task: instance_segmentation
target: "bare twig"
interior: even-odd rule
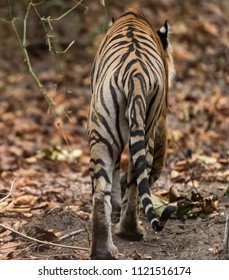
[[[58,18],[54,18],[54,19],[49,16],[48,18],[42,18],[42,20],[47,20],[49,23],[49,25],[51,21],[58,21],[62,19],[70,13],[77,7],[82,4],[82,2],[85,0],[81,0],[66,12],[59,17]]]
[[[40,243],[46,245],[52,246],[65,248],[69,248],[77,250],[87,251],[90,249],[88,248],[80,247],[64,245],[62,244],[58,244],[44,241],[28,236],[13,229],[7,226],[0,223],[0,227],[4,227],[3,228],[11,231],[12,232],[32,241]]]
[[[46,20],[43,18],[42,17],[39,12],[35,5],[31,6],[38,17],[44,31],[45,31],[46,35],[46,42],[48,46],[49,51],[53,54],[56,60],[57,65],[59,73],[61,78],[64,82],[64,86],[67,94],[72,92],[68,89],[65,77],[62,69],[58,55],[59,54],[63,54],[67,52],[74,43],[74,41],[71,42],[63,52],[59,51],[57,51],[53,43],[56,39],[55,35],[49,34],[49,31],[45,24]],[[54,30],[49,21],[48,20],[48,25],[50,30],[52,31]],[[65,114],[68,119],[69,119],[68,114],[64,111]],[[50,17],[47,18],[50,19]]]
[[[86,230],[82,229],[79,229],[79,230],[71,232],[67,234],[60,237],[59,240],[60,241],[62,241],[63,240],[71,237],[77,235],[82,232]]]
[[[105,0],[100,0],[101,5],[105,6]]]
[[[29,55],[28,56],[27,45],[26,33],[27,29],[27,20],[32,6],[32,2],[31,1],[28,5],[26,12],[25,19],[24,17],[23,34],[23,40],[21,40],[17,29],[15,23],[15,19],[13,18],[11,10],[9,10],[10,15],[10,22],[13,29],[15,33],[20,46],[23,54],[23,56],[29,71],[32,76],[36,82],[41,92],[48,104],[52,109],[52,112],[54,116],[56,116],[55,113],[54,109],[52,107],[52,101],[47,94],[46,90],[35,73],[32,67]],[[10,9],[10,3],[9,5],[9,9]]]
[[[85,229],[84,229],[86,232],[89,245],[90,247],[91,244],[90,235],[88,227],[86,222],[81,220],[82,219],[79,219],[78,215],[73,215],[78,218],[80,223],[83,225]]]
[[[42,94],[48,105],[48,111],[50,110],[55,119],[57,119],[57,115],[55,109],[55,104],[52,97],[50,98],[46,89],[33,69],[29,54],[27,48],[28,44],[27,39],[27,23],[32,7],[39,18],[46,33],[48,38],[49,38],[48,31],[44,23],[41,19],[41,17],[36,8],[36,6],[42,3],[42,2],[34,4],[32,0],[29,2],[27,7],[26,12],[23,23],[23,33],[22,40],[15,24],[15,18],[13,17],[10,2],[10,0],[8,0],[8,7],[10,19],[10,23],[15,33],[21,49],[23,56],[25,62],[28,68],[29,73],[31,74],[40,90]],[[64,76],[60,63],[58,56],[58,52],[55,49],[51,41],[48,40],[49,49],[55,56],[60,75],[61,79],[64,81],[64,85],[66,90],[66,93],[70,93],[66,85],[65,77]],[[70,150],[70,145],[64,132],[63,127],[59,123],[58,128],[62,135]],[[68,49],[73,45],[72,41],[66,49],[65,49],[64,53],[68,51]],[[65,117],[70,120],[68,113],[64,110]],[[82,1],[73,7],[74,8],[79,5]]]
[[[13,181],[12,181],[9,193],[4,197],[1,199],[0,200],[0,204],[2,202],[12,195],[13,190],[15,181],[16,181],[16,179],[15,177]]]
[[[229,214],[227,214],[226,219],[225,227],[224,238],[224,250],[225,254],[228,254],[229,244]]]
[[[46,17],[42,17],[39,12],[37,8],[36,9],[37,4],[32,3],[32,7],[35,12],[37,15],[46,34],[46,38],[48,47],[50,52],[54,55],[58,68],[61,78],[64,82],[64,86],[67,94],[72,92],[67,88],[67,84],[65,78],[60,62],[58,55],[63,54],[65,54],[72,46],[75,42],[74,40],[71,42],[69,44],[63,51],[60,51],[56,49],[53,42],[54,42],[56,38],[55,33],[53,36],[54,27],[53,29],[52,22],[55,21],[59,21],[69,14],[80,5],[84,7],[86,12],[88,9],[88,7],[82,4],[83,0],[80,0],[71,8],[68,10],[63,14],[57,18],[51,18],[51,16]],[[52,34],[49,34],[49,29],[52,31]],[[68,115],[66,113],[66,117],[69,119]],[[46,23],[47,23],[49,28],[46,27]]]

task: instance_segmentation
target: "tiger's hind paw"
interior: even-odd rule
[[[145,237],[146,233],[145,228],[139,224],[139,221],[135,227],[132,226],[128,227],[126,225],[122,225],[120,222],[116,225],[115,230],[115,234],[119,236],[120,237],[133,241],[138,241]]]
[[[113,245],[114,246],[110,249],[105,248],[101,248],[98,250],[92,250],[91,253],[90,258],[93,260],[113,260],[118,259],[118,251],[117,247]]]

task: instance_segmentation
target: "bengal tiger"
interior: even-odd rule
[[[155,231],[161,231],[175,209],[169,205],[164,211],[159,221],[158,220],[153,207],[149,188],[159,177],[164,164],[166,147],[166,127],[167,97],[168,87],[174,71],[174,67],[170,44],[168,38],[168,26],[167,22],[156,32],[142,13],[135,9],[129,9],[118,18],[108,30],[98,50],[92,67],[91,80],[92,97],[89,112],[87,133],[90,150],[90,157],[89,172],[92,180],[93,196],[92,229],[91,259],[116,259],[118,255],[118,249],[113,243],[111,229],[111,213],[121,208],[120,219],[116,226],[115,233],[120,236],[132,240],[140,240],[145,234],[145,230],[139,223],[139,196],[143,206],[144,212]],[[124,197],[121,202],[120,173],[120,165],[121,155],[128,142],[129,160],[127,174],[127,185]]]

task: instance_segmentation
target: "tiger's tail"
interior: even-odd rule
[[[160,231],[163,229],[166,222],[176,210],[176,206],[167,206],[164,210],[159,220],[158,219],[154,209],[150,192],[149,185],[149,181],[147,169],[146,147],[145,126],[146,106],[144,98],[144,94],[137,94],[133,96],[128,107],[128,114],[130,134],[129,143],[129,149],[131,156],[132,161],[135,174],[135,177],[140,197],[143,207],[146,216],[152,227],[154,231]]]

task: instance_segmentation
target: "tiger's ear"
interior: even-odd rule
[[[114,24],[115,20],[115,19],[116,18],[112,17],[109,22],[108,25],[108,27],[110,27]]]
[[[166,20],[164,25],[157,31],[158,36],[159,35],[162,45],[165,51],[167,49],[168,45],[168,36],[169,28],[168,21]]]

